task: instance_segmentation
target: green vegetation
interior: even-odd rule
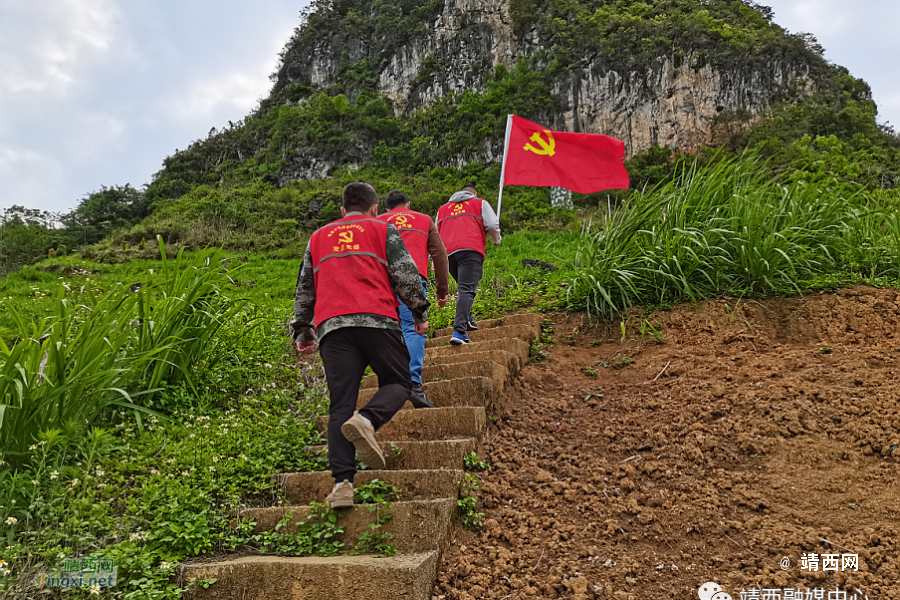
[[[280,69],[271,98],[245,120],[173,154],[147,188],[102,188],[65,216],[11,207],[0,221],[0,496],[0,560],[10,567],[0,589],[12,598],[30,586],[36,573],[81,555],[116,559],[124,599],[178,598],[189,585],[206,586],[211,582],[174,583],[173,567],[189,558],[249,549],[286,555],[395,552],[383,528],[400,491],[377,480],[356,488],[357,500],[375,512],[375,522],[354,548],[344,547],[339,515],[319,504],[297,525],[288,516],[271,532],[254,532],[255,523],[238,520],[239,509],[283,502],[272,473],[326,469],[325,456],[304,451],[323,440],[312,424],[328,409],[320,362],[295,360],[286,336],[302,249],[313,229],[338,217],[341,188],[350,181],[367,180],[383,195],[395,188],[408,192],[415,208],[431,214],[465,183],[474,182],[484,197],[496,197],[500,167],[482,163],[487,148],[498,157],[507,113],[538,119],[554,108],[551,86],[586,54],[599,53],[611,67],[639,68],[662,56],[699,68],[708,62],[732,68],[774,58],[812,66],[814,89],[794,91],[760,120],[724,112],[716,121],[725,147],[688,154],[656,147],[629,160],[633,190],[574,197],[577,211],[550,207],[547,190],[513,187],[504,191],[503,246],[490,249],[473,313],[480,320],[520,311],[582,310],[621,323],[622,341],[664,342],[658,322],[627,312],[632,307],[658,308],[723,294],[739,298],[807,292],[860,282],[886,286],[900,281],[900,223],[897,219],[900,137],[878,124],[869,88],[840,69],[826,67],[813,40],[788,35],[771,22],[771,12],[743,2],[512,0],[517,33],[535,27],[549,49],[509,68],[483,69],[484,90],[450,95],[427,107],[398,115],[389,99],[376,93],[374,68],[443,10],[443,2],[375,1],[362,10],[356,0],[319,0],[281,59],[296,63],[309,45],[325,36],[373,40],[363,61],[344,58],[334,82],[321,89]],[[478,476],[469,472],[460,486],[457,509],[464,526],[479,527]],[[441,74],[442,56],[428,56],[415,81],[423,87]],[[451,325],[453,303],[429,313],[432,330]],[[597,366],[621,369],[634,361],[621,353],[583,372],[597,378]],[[544,345],[556,342],[548,329],[530,348],[533,361],[546,356]],[[557,272],[522,267],[523,257],[552,262]],[[474,453],[464,459],[468,472],[490,467]],[[581,329],[559,339],[576,343]],[[180,250],[176,259],[165,257],[165,247]]]
[[[704,2],[700,0],[668,0],[653,2],[626,0],[607,2],[595,0],[511,0],[510,8],[515,30],[521,34],[536,26],[540,38],[549,42],[553,65],[567,68],[577,63],[585,53],[599,54],[617,66],[645,65],[663,56],[682,60],[691,56],[698,67],[705,62],[733,64],[737,62],[744,64],[755,60],[768,61],[775,57],[790,60],[802,60],[824,68],[821,48],[810,36],[793,36],[772,22],[773,12],[770,8],[742,2]]]
[[[401,490],[395,486],[386,482],[377,479],[373,479],[367,483],[354,487],[354,502],[360,504],[384,504],[400,500]]]
[[[801,181],[830,184],[833,179],[862,186],[878,193],[878,198],[897,197],[895,189],[900,181],[900,139],[894,131],[876,122],[877,108],[868,85],[852,77],[843,69],[835,68],[831,77],[821,82],[817,92],[793,102],[777,105],[767,113],[767,118],[732,140],[732,149],[755,148],[770,161],[766,164],[778,176],[789,182]]]
[[[229,548],[233,549],[241,546],[257,548],[259,552],[288,556],[304,556],[308,555],[327,556],[337,556],[342,554],[345,544],[338,539],[344,532],[343,526],[338,524],[339,514],[328,508],[326,503],[312,502],[308,520],[290,526],[294,511],[287,511],[284,517],[278,522],[273,530],[252,534],[255,523],[244,520],[236,527],[229,540]]]
[[[368,510],[376,514],[376,522],[369,525],[369,529],[361,535],[352,554],[374,554],[380,556],[393,556],[396,552],[395,547],[389,541],[393,534],[380,531],[383,527],[393,517],[389,511],[393,502],[400,500],[401,490],[397,487],[377,479],[373,480],[354,488],[354,502],[367,505]]]
[[[143,288],[119,286],[98,296],[91,289],[58,288],[52,314],[36,322],[26,318],[9,299],[0,302],[0,308],[15,324],[14,330],[3,332],[14,340],[10,346],[0,339],[0,448],[13,467],[21,465],[29,453],[26,447],[44,432],[79,429],[82,422],[92,422],[114,405],[141,413],[157,407],[163,386],[184,384],[196,394],[197,390],[190,373],[203,360],[218,361],[221,355],[211,343],[219,328],[238,313],[241,306],[222,293],[228,279],[215,253],[205,256],[204,266],[186,265],[180,254],[176,261],[167,261],[162,247],[162,272],[149,278]]]
[[[306,457],[302,448],[320,441],[311,424],[326,408],[318,367],[280,365],[266,368],[269,376],[245,379],[246,388],[233,390],[232,408],[205,413],[195,410],[174,412],[168,419],[151,417],[139,424],[131,414],[113,411],[96,419],[92,428],[74,421],[63,430],[43,432],[31,451],[30,461],[21,468],[0,467],[0,534],[5,539],[0,556],[12,573],[0,581],[0,590],[10,597],[31,589],[40,571],[63,564],[63,559],[82,556],[113,559],[120,570],[117,592],[130,599],[180,597],[181,590],[171,577],[175,566],[191,556],[229,552],[245,547],[287,554],[341,552],[332,539],[339,531],[330,516],[320,508],[290,537],[281,529],[271,534],[252,534],[252,523],[233,529],[229,526],[240,507],[278,504],[282,490],[269,479],[274,472],[319,469],[321,464]],[[189,393],[182,385],[165,392],[175,400]]]
[[[622,353],[618,353],[607,362],[600,360],[596,361],[594,365],[606,368],[620,369],[635,363],[634,359]]]
[[[21,267],[49,257],[66,255],[69,248],[81,247],[100,241],[116,228],[126,227],[139,221],[149,214],[149,206],[143,192],[126,185],[102,189],[83,198],[77,208],[65,215],[17,206],[4,209],[0,216],[0,277]]]
[[[239,256],[209,252],[192,256],[109,267],[66,255],[0,279],[2,368],[1,375],[0,536],[4,537],[0,558],[11,572],[0,580],[1,592],[12,597],[31,588],[39,573],[76,556],[114,559],[119,569],[119,591],[124,598],[177,598],[182,590],[172,580],[173,567],[191,556],[228,552],[245,547],[285,553],[320,553],[332,551],[336,526],[327,513],[313,514],[305,524],[281,538],[252,533],[249,526],[229,527],[241,507],[278,504],[282,490],[270,480],[272,473],[323,469],[322,458],[305,454],[305,447],[322,442],[312,423],[328,409],[320,362],[295,363],[282,334],[297,267],[296,261],[266,261],[260,255],[243,266]]]
[[[464,456],[464,467],[467,471],[480,472],[490,469],[490,465],[486,461],[482,460],[474,451]]]
[[[457,501],[459,518],[464,527],[469,528],[479,528],[483,526],[483,522],[484,514],[477,511],[478,498],[476,494],[482,487],[477,475],[473,473],[466,473],[465,478],[460,482],[459,489],[459,497]]]
[[[578,272],[567,291],[569,305],[609,319],[631,306],[668,304],[687,300],[694,301],[725,292],[737,296],[796,293],[866,278],[898,278],[896,257],[900,256],[900,230],[890,205],[877,203],[858,187],[832,180],[830,184],[797,182],[784,185],[770,178],[758,160],[751,156],[740,159],[726,159],[705,168],[695,166],[684,168],[676,180],[646,193],[637,194],[608,221],[583,233],[572,267]]]

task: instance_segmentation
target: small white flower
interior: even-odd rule
[[[3,576],[8,576],[11,574],[11,570],[5,567],[1,569],[0,568],[0,572],[2,572]]]
[[[50,475],[51,480],[52,479],[56,479],[57,478],[59,474],[57,471],[53,471]]]
[[[104,483],[99,483],[97,487],[100,488],[106,487],[108,485]]]
[[[79,482],[80,481],[78,478],[74,478],[76,479],[73,479],[70,485],[72,486],[76,486]]]
[[[59,558],[65,558],[65,554],[61,552],[56,556]]]
[[[104,475],[105,475],[105,471],[99,470],[99,468],[96,472],[96,474],[99,478],[100,477]]]
[[[130,534],[129,539],[131,541],[136,541],[141,539],[141,537],[139,534],[133,533],[134,534]]]
[[[93,584],[90,588],[90,594],[95,595],[99,595],[100,593],[100,588],[99,584]]]
[[[34,450],[38,447],[35,445],[30,445],[29,448],[29,450]]]
[[[186,470],[185,469],[182,473],[182,476],[189,476],[189,472]]]
[[[6,461],[1,459],[0,460],[0,465],[5,465],[6,463]]]
[[[157,475],[160,473],[159,471],[155,469],[151,469],[150,472],[151,475]]]
[[[210,472],[214,472],[216,470],[214,466],[210,466],[209,469]]]
[[[32,480],[32,483],[35,485],[39,485],[39,481],[37,480]]]
[[[6,521],[7,526],[8,525],[12,525],[17,523],[17,519],[14,517],[8,517]]]
[[[171,565],[169,562],[163,561],[160,566],[160,568],[164,569],[168,569],[172,566]]]

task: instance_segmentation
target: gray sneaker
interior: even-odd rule
[[[413,387],[410,395],[409,400],[416,409],[425,408],[436,408],[435,404],[429,400],[421,383],[413,383]]]
[[[362,462],[372,469],[385,469],[385,459],[375,436],[375,429],[361,418],[358,412],[354,412],[352,417],[341,426],[341,432],[354,446]]]
[[[341,484],[337,484],[331,493],[326,497],[326,501],[331,508],[339,508],[352,507],[354,504],[354,493],[353,486],[346,478]]]

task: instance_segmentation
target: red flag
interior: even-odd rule
[[[508,127],[502,180],[504,185],[549,186],[563,187],[574,192],[586,194],[611,189],[627,189],[629,185],[629,176],[624,166],[624,142],[604,135],[550,131],[537,124],[516,116],[510,116]]]

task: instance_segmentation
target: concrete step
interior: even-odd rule
[[[506,338],[517,338],[529,342],[540,337],[540,327],[536,328],[531,325],[525,324],[521,325],[506,326],[477,331],[473,331],[468,334],[470,338],[473,342],[479,342],[503,339]],[[451,335],[426,340],[426,349],[446,345],[450,345]]]
[[[358,472],[353,483],[357,487],[376,479],[398,487],[401,493],[398,500],[405,501],[442,498],[458,498],[458,483],[463,479],[465,474],[463,470],[446,468],[446,469],[412,470],[367,470]],[[306,472],[304,473],[284,473],[275,475],[272,479],[282,484],[288,503],[297,505],[320,502],[332,491],[334,480],[330,472]]]
[[[448,542],[457,511],[457,498],[443,498],[439,499],[400,502],[393,502],[388,510],[393,517],[380,528],[378,533],[391,533],[390,543],[394,545],[398,554],[422,552],[436,550],[442,552]],[[296,530],[296,525],[308,520],[312,507],[304,505],[246,509],[239,512],[239,518],[257,522],[253,532],[273,531],[280,521],[290,513],[290,519],[281,532],[290,533]],[[345,528],[341,538],[345,551],[351,551],[364,533],[371,530],[369,526],[376,523],[378,514],[365,505],[356,505],[351,508],[339,509],[337,524]]]
[[[425,360],[425,368],[422,373],[424,378],[428,368],[450,366],[470,362],[492,362],[506,368],[507,378],[507,383],[517,376],[521,366],[521,359],[510,352],[501,350],[455,353],[438,356],[427,356]],[[453,375],[453,370],[443,371]],[[449,376],[445,379],[452,379],[457,377]],[[425,377],[425,381],[431,380]],[[435,374],[441,371],[434,371]]]
[[[467,437],[480,439],[486,427],[486,413],[484,407],[454,407],[450,408],[442,408],[400,411],[378,433],[380,443],[400,440],[414,440],[423,441]],[[327,432],[328,417],[322,417],[316,421],[316,428],[323,432]]]
[[[424,366],[422,373],[422,378],[427,392],[429,384],[438,382],[470,377],[488,377],[493,383],[498,392],[504,387],[509,377],[509,369],[506,364],[509,359],[502,359],[502,361],[486,360],[468,361],[460,363]],[[362,386],[364,390],[378,388],[377,376],[371,375],[364,378]]]
[[[529,342],[516,338],[504,338],[488,341],[484,341],[455,346],[449,345],[433,347],[426,349],[426,364],[432,364],[430,359],[440,359],[446,357],[457,357],[488,352],[501,351],[511,353],[517,357],[520,365],[527,364],[529,357]]]
[[[479,445],[473,437],[447,440],[435,441],[408,441],[384,442],[380,444],[387,462],[387,469],[392,470],[439,469],[443,468],[456,469],[463,469],[463,457],[470,453],[479,451]],[[306,448],[307,452],[315,453],[326,450],[327,446],[321,445]],[[360,471],[356,478],[361,478],[366,471]],[[395,449],[400,449],[399,455]]]
[[[495,389],[492,379],[485,377],[468,377],[457,379],[428,383],[424,385],[428,398],[439,408],[458,406],[490,406],[494,401]],[[358,396],[357,408],[359,409],[365,406],[377,392],[377,389],[362,389]],[[412,403],[408,401],[404,406],[402,410],[414,410]]]
[[[214,578],[218,580],[207,589],[196,588],[185,597],[190,600],[431,600],[431,594],[439,563],[440,552],[433,551],[399,555],[393,557],[353,556],[286,558],[269,556],[251,556],[213,562],[184,565],[180,574],[183,580]]]
[[[476,321],[481,331],[492,328],[516,325],[530,325],[536,328],[537,334],[540,335],[540,328],[544,319],[544,315],[540,314],[518,314],[496,319]],[[437,330],[432,337],[436,338],[453,335],[453,328],[449,327],[441,330]]]

